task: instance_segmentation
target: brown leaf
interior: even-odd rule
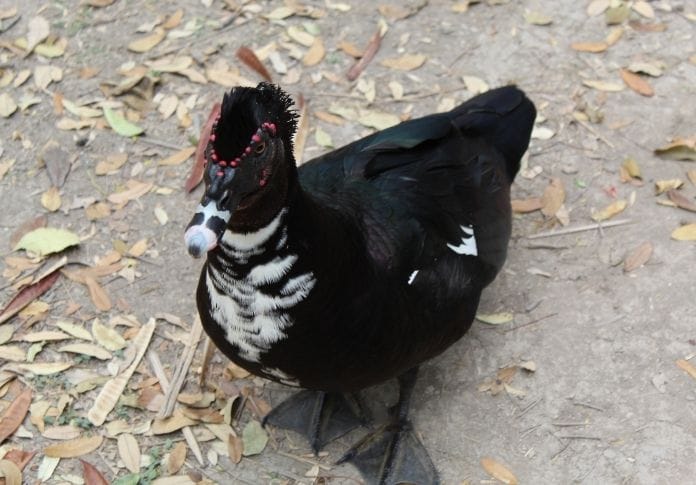
[[[383,38],[386,32],[380,24],[370,40],[362,56],[349,70],[347,74],[348,80],[353,81],[359,77],[362,72],[372,60],[380,48],[382,38]]]
[[[481,459],[481,465],[488,474],[494,478],[508,485],[517,485],[518,481],[514,474],[506,467],[500,463],[491,458],[485,457]]]
[[[696,367],[691,364],[690,362],[684,359],[680,359],[676,361],[676,363],[679,368],[683,370],[696,380]]]
[[[79,438],[62,442],[55,445],[51,445],[45,448],[44,452],[46,456],[57,458],[73,458],[85,455],[94,451],[100,447],[103,441],[103,436],[99,435],[93,435],[95,436]]]
[[[313,43],[310,48],[305,55],[302,60],[303,65],[308,67],[316,65],[324,58],[326,52],[321,38],[316,37]]]
[[[47,218],[44,214],[21,224],[10,236],[10,247],[12,248],[16,247],[16,246],[24,235],[38,228],[46,227],[47,223]]]
[[[542,198],[538,197],[534,197],[530,198],[521,200],[517,199],[511,201],[512,210],[516,213],[526,213],[533,212],[542,208],[543,206]]]
[[[606,42],[602,41],[603,42],[579,42],[571,44],[571,48],[579,52],[600,53],[605,51],[609,46]]]
[[[183,13],[184,15],[183,9],[178,9],[172,14],[168,16],[166,20],[162,23],[162,27],[167,30],[170,30],[179,26],[183,18]]]
[[[13,462],[9,460],[4,459],[0,459],[0,474],[3,478],[1,483],[4,485],[22,485],[22,473],[18,466]]]
[[[128,44],[128,49],[134,52],[141,53],[147,52],[153,48],[161,42],[164,38],[166,34],[165,30],[159,27],[153,31],[153,33],[145,37],[135,40]]]
[[[338,48],[353,58],[358,59],[363,56],[363,51],[356,46],[352,43],[344,40],[339,43]]]
[[[45,146],[41,154],[41,159],[46,166],[48,175],[52,185],[59,188],[63,186],[71,168],[70,155],[55,141],[51,140]]]
[[[683,225],[676,229],[671,233],[671,237],[676,240],[683,241],[696,241],[696,223],[692,223]]]
[[[696,169],[692,170],[687,171],[687,176],[692,183],[692,184],[696,185]]]
[[[657,196],[669,190],[678,189],[683,185],[683,181],[679,179],[668,179],[666,180],[657,180],[655,183],[655,192]]]
[[[32,390],[29,388],[25,388],[20,395],[16,397],[7,408],[0,419],[0,445],[6,439],[14,434],[14,433],[24,420],[29,410],[32,397]]]
[[[139,446],[137,441],[133,435],[129,433],[125,433],[118,436],[117,440],[117,444],[119,455],[128,470],[132,473],[138,473],[140,469],[140,465],[141,455]]]
[[[667,191],[668,198],[678,207],[687,211],[696,212],[696,203],[675,190],[676,189],[671,189]]]
[[[136,199],[149,192],[153,185],[151,182],[141,182],[132,178],[126,182],[127,189],[110,195],[108,196],[108,200],[112,203],[118,205],[127,203],[128,201]]]
[[[268,82],[272,82],[272,76],[254,52],[248,46],[242,46],[236,51],[236,55],[242,62]]]
[[[28,463],[32,460],[36,453],[36,451],[30,452],[16,449],[12,449],[5,454],[4,459],[11,461],[16,464],[19,469],[23,470]]]
[[[109,485],[109,483],[101,473],[92,465],[88,462],[84,460],[80,460],[83,466],[83,477],[85,481],[85,485]]]
[[[0,314],[0,325],[11,318],[29,304],[49,290],[57,280],[61,272],[57,269],[44,277],[40,280],[24,288],[5,306]]]
[[[611,218],[620,213],[624,211],[628,205],[626,200],[621,199],[613,202],[599,211],[595,212],[591,215],[592,219],[597,222],[603,221]]]
[[[243,453],[243,442],[241,438],[231,433],[228,436],[228,454],[230,459],[233,463],[238,464],[241,460]]]
[[[187,447],[185,442],[179,441],[174,447],[170,453],[167,462],[167,470],[170,475],[175,475],[181,468],[184,464],[187,452]]]
[[[547,186],[541,199],[542,203],[541,212],[547,217],[552,217],[556,214],[563,204],[565,200],[565,192],[562,180],[558,178],[552,178]]]
[[[41,198],[41,202],[42,206],[50,212],[55,212],[60,208],[62,203],[60,193],[58,188],[52,185],[47,191],[42,194]]]
[[[414,70],[422,66],[426,60],[426,56],[419,54],[407,54],[397,58],[391,58],[383,60],[380,64],[386,67],[393,69],[407,71]]]
[[[163,166],[172,166],[179,165],[190,158],[191,155],[196,151],[196,147],[186,147],[181,150],[158,162],[158,165]]]
[[[185,188],[186,192],[191,192],[203,180],[203,174],[206,162],[205,156],[205,152],[214,123],[220,112],[220,103],[215,103],[201,132],[195,154],[194,164],[191,170],[191,172],[185,184]]]
[[[171,433],[187,426],[191,426],[197,424],[196,421],[185,416],[177,410],[171,417],[159,419],[155,419],[152,424],[151,429],[152,433],[156,435]]]
[[[622,68],[620,71],[621,76],[626,85],[637,93],[647,97],[650,97],[654,95],[654,90],[648,82],[638,75],[631,72],[631,71]]]
[[[655,150],[655,153],[660,156],[665,158],[679,160],[689,160],[696,161],[696,135],[686,138],[675,138],[667,145]]]
[[[95,170],[96,175],[104,175],[118,171],[126,162],[128,158],[128,153],[118,153],[116,154],[108,155],[105,160],[102,160],[97,163]]]
[[[624,260],[624,265],[623,270],[627,273],[632,271],[644,265],[651,257],[653,250],[652,242],[646,241],[631,251]]]
[[[636,20],[632,20],[627,24],[634,30],[640,32],[662,32],[667,29],[667,25],[663,23],[643,23]]]
[[[622,166],[626,171],[628,175],[632,178],[642,179],[640,168],[634,158],[627,158],[623,161]]]
[[[85,276],[84,282],[89,291],[90,297],[96,308],[101,311],[109,311],[112,307],[111,301],[108,295],[104,289],[93,277]]]

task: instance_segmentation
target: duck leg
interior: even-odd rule
[[[421,485],[434,485],[439,484],[437,472],[426,450],[413,431],[408,416],[410,402],[418,371],[416,367],[399,376],[399,400],[391,410],[391,421],[374,432],[369,434],[353,446],[336,464],[349,462],[357,467],[368,485],[393,485],[403,483],[411,483]]]
[[[296,393],[275,407],[263,420],[263,425],[270,424],[280,428],[293,430],[304,436],[309,442],[314,453],[318,453],[326,444],[344,435],[359,426],[363,426],[368,422],[367,413],[358,395],[348,394],[331,393],[320,391],[304,390]]]

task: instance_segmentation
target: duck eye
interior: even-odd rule
[[[259,143],[255,146],[254,150],[256,154],[260,154],[264,152],[266,147],[265,143],[261,143],[263,142]]]

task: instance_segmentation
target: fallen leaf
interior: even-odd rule
[[[5,459],[0,459],[0,475],[5,478],[3,480],[3,485],[22,485],[22,473],[19,467],[13,462]]]
[[[696,223],[689,223],[691,224],[686,224],[676,229],[671,233],[671,237],[676,240],[683,241],[696,241]]]
[[[599,53],[603,52],[608,49],[609,45],[603,41],[601,42],[577,42],[571,44],[571,48],[576,51],[580,52]]]
[[[16,397],[4,411],[0,420],[0,444],[5,441],[8,437],[12,436],[17,429],[22,423],[29,410],[32,397],[32,389],[27,387]]]
[[[506,467],[500,463],[491,458],[485,457],[481,459],[481,464],[485,471],[491,476],[507,485],[517,485],[518,481],[514,474]]]
[[[625,89],[623,85],[619,83],[609,81],[597,80],[583,80],[583,85],[600,91],[609,92],[617,92],[622,91]]]
[[[321,62],[324,57],[326,52],[321,38],[317,37],[314,40],[314,41],[302,60],[303,65],[309,67],[316,65]]]
[[[5,92],[0,95],[0,116],[7,118],[11,116],[16,111],[18,107],[14,100],[9,93]]]
[[[126,182],[127,189],[110,195],[106,198],[112,203],[118,205],[126,203],[131,200],[136,199],[147,193],[152,189],[153,185],[151,182],[141,182],[132,178]]]
[[[630,9],[628,5],[621,2],[616,2],[616,4],[612,3],[610,6],[605,12],[605,22],[609,25],[613,25],[622,23],[627,20],[630,14]]]
[[[166,19],[162,24],[162,27],[167,30],[170,30],[179,26],[183,18],[184,13],[183,9],[177,9],[173,14],[169,15]]]
[[[92,333],[97,342],[106,349],[113,351],[117,351],[125,348],[127,344],[124,338],[116,330],[101,323],[98,318],[94,318],[92,325]]]
[[[297,164],[299,165],[303,162],[304,148],[309,132],[309,127],[308,104],[302,95],[300,95],[297,104],[298,115],[296,132],[294,137],[293,156]]]
[[[691,182],[692,184],[696,186],[696,169],[692,170],[687,171],[687,176]]]
[[[139,364],[149,344],[155,329],[155,320],[150,318],[150,321],[141,328],[138,333],[131,342],[129,349],[136,355],[129,367],[104,385],[92,406],[87,413],[87,417],[94,426],[101,426],[104,422],[109,412],[114,408],[134,371]]]
[[[154,209],[154,214],[157,220],[160,225],[166,225],[169,220],[169,218],[167,212],[160,206],[156,206]]]
[[[190,192],[199,185],[203,178],[203,173],[206,161],[205,156],[205,151],[207,147],[213,124],[220,112],[220,103],[215,103],[201,132],[195,154],[194,164],[191,170],[191,172],[185,183],[185,188],[186,192]]]
[[[676,363],[679,368],[683,370],[696,380],[696,367],[691,364],[690,362],[684,359],[680,359],[676,361]]]
[[[622,166],[626,171],[631,178],[642,179],[640,168],[634,158],[627,158],[622,162]]]
[[[543,126],[535,125],[532,131],[531,138],[536,139],[544,140],[548,140],[552,138],[555,134],[553,130],[547,127]]]
[[[69,339],[70,338],[69,334],[59,331],[44,330],[46,331],[33,332],[28,334],[23,335],[19,340],[32,343],[44,341],[57,341]]]
[[[44,147],[40,157],[46,166],[48,175],[52,185],[59,188],[63,186],[68,175],[71,169],[70,155],[55,141],[51,139]]]
[[[625,200],[621,199],[613,202],[604,208],[592,214],[592,219],[597,222],[603,221],[611,218],[625,210],[629,203]]]
[[[7,361],[18,362],[23,362],[27,360],[27,353],[22,347],[13,345],[2,345],[0,348],[0,359]]]
[[[149,51],[161,42],[165,37],[166,33],[163,28],[158,27],[154,30],[152,34],[133,41],[128,44],[128,50],[139,53],[143,53]]]
[[[543,26],[549,25],[554,21],[551,17],[541,12],[535,11],[528,11],[523,15],[528,24]]]
[[[664,23],[642,23],[636,20],[632,20],[634,21],[629,21],[628,25],[636,31],[641,32],[662,32],[667,29],[667,25]]]
[[[655,183],[655,192],[657,196],[669,190],[675,189],[679,189],[683,185],[683,181],[679,179],[669,179],[665,180],[657,180]]]
[[[623,27],[618,26],[612,29],[609,33],[605,39],[605,41],[609,47],[615,44],[623,35],[624,31]]]
[[[55,440],[69,440],[78,438],[83,433],[80,427],[69,425],[61,425],[59,426],[51,426],[47,427],[41,432],[42,436],[48,439]]]
[[[141,455],[138,442],[132,434],[125,433],[118,436],[117,441],[117,446],[120,458],[131,473],[138,473],[140,469]]]
[[[268,441],[268,435],[258,421],[252,420],[247,423],[242,432],[243,452],[243,456],[252,456],[261,453],[265,447]]]
[[[565,201],[565,191],[562,179],[553,177],[545,189],[541,199],[542,203],[541,212],[547,217],[551,217],[555,216]]]
[[[83,477],[86,485],[109,485],[109,483],[101,473],[92,465],[88,462],[84,460],[79,460],[82,464],[83,468]]]
[[[500,313],[487,314],[479,313],[476,314],[475,318],[483,323],[491,325],[498,325],[508,323],[513,321],[514,317],[513,313],[509,312],[502,312]]]
[[[696,161],[696,135],[688,138],[676,138],[668,144],[655,150],[655,153],[659,156],[670,159],[679,160],[687,160]]]
[[[593,17],[602,14],[610,5],[610,0],[592,0],[587,8],[587,15]]]
[[[5,454],[4,459],[9,460],[16,464],[20,470],[23,470],[36,454],[35,450],[31,452],[17,449],[12,449]]]
[[[542,198],[538,197],[527,198],[529,199],[519,200],[512,200],[511,204],[513,212],[518,213],[529,213],[534,211],[539,210],[543,207]]]
[[[315,140],[318,145],[329,148],[333,147],[333,143],[330,135],[318,126],[315,132]]]
[[[483,80],[475,76],[463,75],[462,78],[467,90],[468,91],[474,94],[478,94],[483,93],[489,90],[489,85]]]
[[[34,68],[34,82],[37,87],[42,90],[46,89],[50,83],[62,80],[63,72],[60,67],[48,65],[39,65]]]
[[[392,58],[384,59],[380,64],[388,68],[406,71],[414,70],[422,66],[426,60],[426,56],[419,54],[407,54],[397,58]]]
[[[97,435],[89,437],[79,438],[72,440],[65,441],[59,444],[47,446],[44,450],[45,455],[49,457],[60,458],[73,458],[85,455],[94,451],[100,447],[103,441],[103,436]]]
[[[50,212],[54,212],[58,210],[61,206],[61,198],[59,190],[57,187],[53,186],[43,193],[41,197],[41,202],[42,206]]]
[[[186,147],[164,159],[160,160],[157,165],[164,166],[174,166],[179,165],[189,159],[193,155],[196,150],[196,147]]]
[[[361,110],[360,115],[357,121],[364,126],[378,130],[384,130],[401,122],[400,118],[396,115],[390,113],[374,110]]]
[[[109,216],[111,212],[111,208],[109,204],[104,202],[98,202],[85,207],[85,214],[90,221],[101,219]]]
[[[28,53],[32,52],[36,46],[48,37],[50,33],[50,24],[46,19],[40,16],[37,16],[30,19],[28,23],[28,30],[26,38],[27,42],[26,49]]]
[[[106,120],[113,130],[118,134],[125,137],[132,137],[143,133],[144,129],[126,120],[123,116],[104,106],[103,109]]]
[[[108,360],[112,358],[111,353],[103,348],[93,344],[85,343],[74,343],[65,345],[57,349],[60,352],[67,352],[86,355],[102,360]]]
[[[98,162],[95,168],[95,174],[100,176],[110,174],[115,172],[119,170],[126,162],[128,158],[128,153],[118,153],[116,154],[107,155],[105,159]]]
[[[676,206],[687,211],[696,212],[696,202],[689,199],[674,189],[669,189],[667,193],[669,200],[673,202]]]
[[[187,447],[185,442],[181,441],[176,444],[172,450],[169,455],[166,463],[167,471],[170,475],[174,475],[179,472],[185,461],[186,456],[187,452]]]
[[[646,241],[631,251],[624,260],[623,270],[627,273],[632,271],[644,265],[651,257],[653,250],[652,242]]]
[[[187,426],[191,426],[197,424],[197,421],[183,415],[181,412],[176,411],[173,415],[167,418],[158,418],[153,421],[151,430],[154,435],[168,434],[181,429]]]
[[[51,375],[63,372],[74,365],[70,362],[40,362],[42,363],[18,364],[16,367],[26,372],[36,375]]]
[[[251,49],[246,46],[241,46],[236,52],[236,56],[246,65],[269,83],[272,82],[272,77],[261,61]]]
[[[647,97],[650,97],[654,95],[654,91],[651,85],[646,81],[638,75],[626,69],[621,69],[620,72],[622,78],[626,85],[637,93]]]
[[[653,77],[658,77],[662,75],[664,71],[665,67],[664,63],[657,61],[648,62],[644,61],[634,61],[628,65],[627,69],[632,72],[637,74],[641,73],[649,75]]]
[[[31,285],[24,288],[14,297],[10,301],[3,309],[0,315],[0,325],[11,318],[36,299],[51,288],[60,275],[60,271],[57,269]]]
[[[655,13],[651,5],[647,1],[641,0],[632,3],[631,8],[643,17],[651,19],[655,17]]]

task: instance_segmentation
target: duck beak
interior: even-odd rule
[[[186,246],[189,254],[195,258],[199,258],[204,254],[216,247],[226,228],[231,216],[231,211],[225,208],[221,209],[215,199],[204,195],[202,202],[198,206],[195,214],[188,226],[184,236]]]

